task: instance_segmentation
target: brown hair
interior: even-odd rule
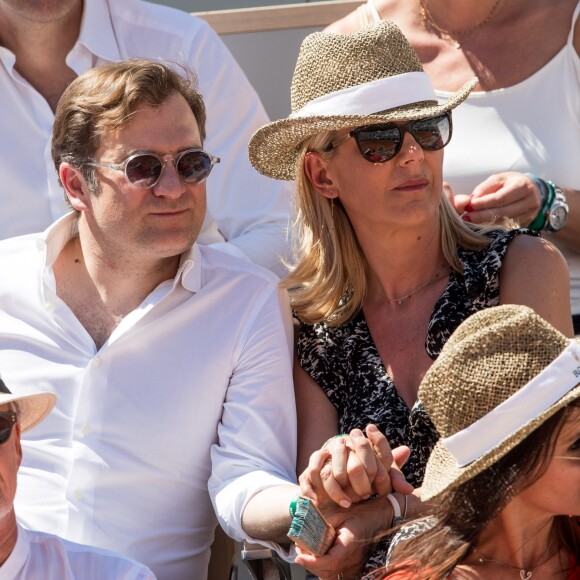
[[[153,106],[160,106],[174,93],[180,94],[186,99],[196,119],[202,142],[205,138],[206,111],[201,93],[197,90],[195,76],[183,66],[179,75],[166,64],[144,59],[129,59],[96,67],[79,76],[67,87],[58,104],[53,129],[51,154],[58,174],[61,162],[68,162],[81,170],[91,191],[98,191],[98,183],[94,168],[86,165],[100,145],[101,136],[107,131],[122,127],[131,122],[133,112],[143,103]]]
[[[483,528],[519,493],[539,479],[546,469],[552,457],[557,438],[571,409],[580,407],[580,400],[576,399],[547,420],[507,454],[493,465],[458,487],[442,493],[437,499],[431,515],[437,521],[432,527],[397,547],[387,569],[378,570],[370,577],[383,579],[403,570],[408,571],[409,577],[424,580],[443,580],[474,551]],[[578,524],[578,519],[565,516],[555,516],[553,526],[553,536],[557,543],[575,555],[577,562],[580,557],[580,543],[573,527]]]
[[[332,326],[338,326],[346,322],[359,311],[366,296],[368,275],[368,264],[346,212],[339,200],[329,200],[316,191],[305,172],[304,161],[307,152],[314,151],[326,157],[332,157],[334,150],[326,151],[336,132],[325,131],[309,138],[302,144],[296,165],[295,222],[297,246],[294,251],[300,257],[299,262],[282,284],[289,292],[293,309],[303,322],[311,324],[323,321]],[[446,196],[442,194],[438,214],[441,231],[441,243],[444,256],[454,270],[462,272],[462,266],[457,253],[457,246],[475,250],[486,248],[491,240],[482,233],[491,229],[502,229],[502,226],[478,227],[468,225],[459,217]]]

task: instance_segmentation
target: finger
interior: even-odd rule
[[[366,429],[367,435],[372,442],[376,453],[382,463],[388,471],[390,482],[390,488],[387,492],[394,490],[404,493],[412,493],[413,487],[406,480],[399,468],[398,463],[394,460],[393,453],[387,439],[378,429],[375,425],[369,424]]]
[[[457,213],[461,215],[465,210],[466,206],[470,203],[471,199],[470,195],[457,194],[451,198],[451,202]]]
[[[403,467],[409,458],[411,452],[408,446],[403,445],[393,449],[392,452],[393,458],[397,465],[401,468]]]
[[[324,497],[319,497],[320,493],[324,494],[324,487],[321,480],[320,473],[326,462],[330,457],[330,452],[324,448],[313,453],[310,458],[308,466],[299,477],[300,492],[302,496],[312,499],[317,505]]]
[[[353,450],[348,457],[347,466],[349,481],[355,493],[366,499],[372,492],[372,483],[377,472],[377,458],[370,441],[365,437],[360,429],[355,429],[350,432]]]
[[[345,438],[338,438],[335,442],[331,449],[332,467],[332,474],[339,485],[345,489],[348,485],[347,460],[348,453]]]

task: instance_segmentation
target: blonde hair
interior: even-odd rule
[[[322,132],[304,141],[297,158],[294,202],[295,206],[295,253],[298,257],[298,263],[283,282],[283,286],[288,289],[292,305],[299,318],[306,323],[325,322],[332,326],[338,326],[346,322],[360,310],[366,296],[369,270],[368,263],[346,212],[339,200],[328,199],[316,191],[304,169],[305,156],[309,152],[316,152],[329,159],[334,151],[326,151],[336,132]],[[501,229],[501,226],[476,227],[465,223],[458,215],[444,193],[438,211],[441,235],[441,245],[444,257],[454,270],[461,273],[463,269],[457,250],[458,246],[473,250],[485,249],[491,240],[483,234],[492,229]]]

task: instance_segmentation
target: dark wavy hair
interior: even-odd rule
[[[515,496],[538,480],[546,470],[551,459],[558,436],[572,408],[580,408],[580,400],[577,399],[548,419],[495,464],[456,488],[444,492],[437,498],[429,516],[437,523],[411,539],[398,545],[387,567],[376,571],[369,578],[387,578],[397,572],[406,571],[406,577],[424,580],[443,580],[475,550],[481,531]],[[557,544],[575,555],[576,561],[580,563],[580,544],[576,530],[580,522],[579,517],[557,516],[553,520],[552,536]]]

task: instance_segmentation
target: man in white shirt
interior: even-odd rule
[[[223,160],[208,186],[208,214],[198,242],[211,244],[270,269],[279,275],[283,273],[280,257],[288,257],[287,229],[290,198],[287,185],[267,179],[254,170],[247,159],[247,143],[255,129],[268,121],[258,97],[240,68],[221,40],[204,21],[181,11],[139,0],[32,0],[0,0],[0,229],[0,239],[43,230],[68,211],[50,157],[50,136],[57,102],[66,86],[78,75],[97,65],[134,57],[144,57],[184,65],[194,71],[208,107],[208,149]]]
[[[107,578],[118,580],[155,580],[153,573],[142,564],[109,551],[73,543],[46,533],[28,530],[17,524],[13,502],[15,494],[18,468],[22,459],[20,435],[44,419],[54,406],[56,398],[52,392],[34,392],[21,396],[13,395],[0,378],[0,580],[27,580],[35,578],[46,580],[101,580]]]
[[[30,437],[23,438],[24,460],[19,475],[16,512],[25,527],[45,530],[76,542],[112,549],[146,564],[163,580],[204,579],[217,515],[230,536],[256,541],[246,530],[265,530],[271,518],[278,518],[268,537],[283,541],[290,521],[288,506],[297,489],[295,482],[296,420],[291,368],[292,324],[286,293],[278,289],[276,276],[255,264],[195,243],[205,214],[205,179],[219,160],[204,151],[204,105],[200,94],[170,68],[156,61],[121,61],[94,68],[72,82],[62,96],[55,117],[52,152],[67,198],[75,211],[56,222],[44,232],[0,241],[0,269],[11,274],[0,277],[0,366],[14,393],[25,394],[30,384],[58,395],[57,408]],[[248,506],[271,505],[276,508],[250,511],[254,516],[243,515]]]

